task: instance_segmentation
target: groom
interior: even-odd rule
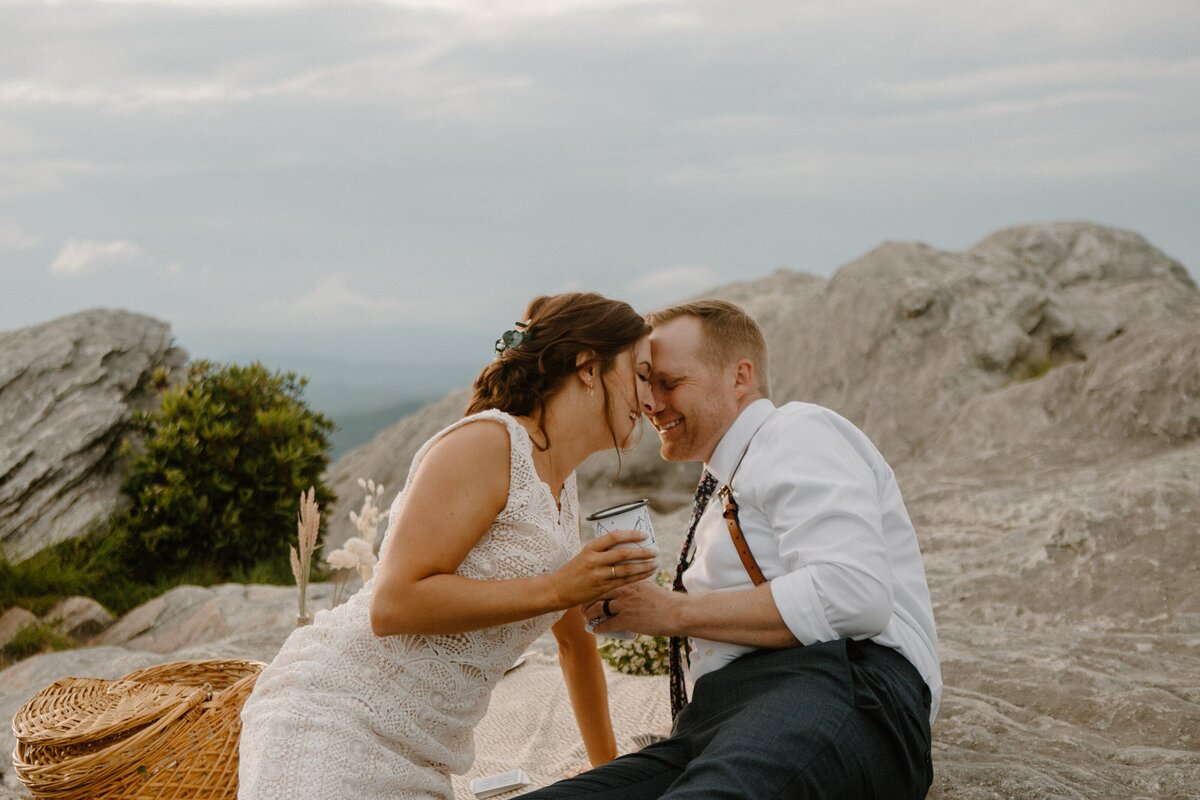
[[[931,783],[930,728],[942,690],[931,604],[918,545],[891,468],[863,433],[834,412],[811,404],[790,403],[777,408],[769,398],[766,345],[759,327],[740,307],[721,301],[698,301],[650,314],[653,406],[644,409],[661,436],[661,454],[667,461],[702,461],[705,465],[673,593],[647,580],[621,588],[606,604],[613,618],[598,626],[673,637],[673,662],[686,666],[693,697],[687,705],[681,669],[672,678],[674,725],[671,737],[589,772],[526,795],[531,798],[585,797],[624,800],[647,798],[924,798]],[[601,616],[600,603],[585,610],[587,618]]]

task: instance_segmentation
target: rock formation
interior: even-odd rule
[[[92,310],[16,331],[0,333],[0,546],[8,559],[19,560],[51,544],[80,535],[93,520],[105,518],[122,503],[119,487],[122,477],[118,452],[132,412],[149,408],[153,401],[152,383],[156,370],[168,371],[182,365],[186,355],[172,344],[168,324],[124,311]]]
[[[940,251],[922,244],[886,243],[824,279],[787,271],[706,293],[741,303],[763,324],[772,356],[771,373],[775,401],[803,400],[829,406],[863,427],[895,466],[921,540],[938,622],[947,689],[935,732],[936,798],[1195,797],[1200,780],[1200,525],[1200,292],[1183,267],[1137,235],[1081,222],[1003,229],[963,252]],[[652,496],[662,552],[674,552],[697,471],[694,465],[660,465],[653,433],[622,459],[619,481],[612,456],[598,457],[579,471],[584,510],[630,495]],[[419,440],[461,414],[464,398],[433,405],[386,433],[331,468],[337,476],[351,464],[398,490]]]

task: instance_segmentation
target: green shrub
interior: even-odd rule
[[[306,381],[292,373],[273,373],[259,363],[242,366],[193,361],[185,381],[165,391],[158,410],[135,418],[145,437],[133,458],[123,488],[133,504],[121,523],[128,531],[124,561],[139,572],[139,580],[151,583],[183,574],[219,580],[262,571],[262,563],[278,561],[280,577],[288,575],[288,543],[296,527],[297,499],[303,490],[315,486],[319,503],[326,507],[335,497],[320,479],[327,462],[332,420],[309,409],[301,397]]]

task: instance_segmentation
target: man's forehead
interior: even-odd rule
[[[698,360],[700,348],[703,340],[701,327],[698,320],[691,317],[681,317],[669,321],[653,329],[649,337],[652,353],[654,372],[668,372],[687,368]]]

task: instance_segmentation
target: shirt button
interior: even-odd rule
[[[704,655],[707,656],[712,656],[713,652],[711,648],[710,649],[706,649]]]

